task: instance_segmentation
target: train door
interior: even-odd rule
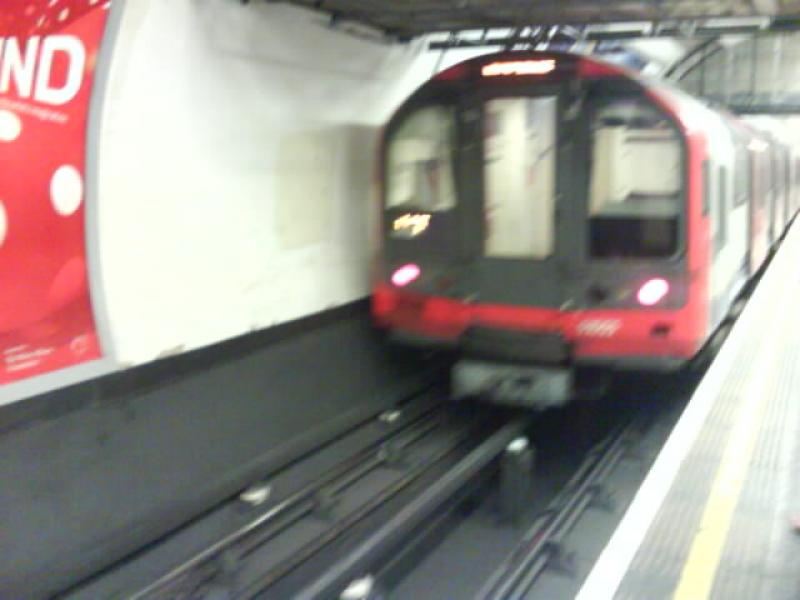
[[[791,176],[790,180],[791,184],[791,193],[789,213],[789,219],[793,218],[797,209],[800,198],[800,164],[797,159],[792,156],[791,150],[789,153],[789,158],[791,170]]]
[[[787,201],[788,189],[786,179],[785,161],[782,147],[774,147],[773,156],[775,183],[775,200],[773,220],[773,243],[777,241],[781,236],[785,225],[785,209]]]
[[[789,222],[794,193],[793,188],[793,178],[791,166],[791,160],[788,148],[782,146],[781,151],[781,159],[783,171],[784,199],[782,209],[781,230],[784,231]]]
[[[732,204],[729,220],[729,242],[737,267],[741,272],[742,277],[746,278],[749,273],[747,262],[749,243],[749,204],[752,192],[751,181],[752,177],[751,156],[746,143],[741,139],[736,139],[734,147],[733,179],[732,184]]]
[[[763,262],[768,252],[769,242],[769,220],[770,172],[767,145],[759,140],[753,140],[749,146],[752,169],[749,223],[749,257],[750,273],[756,272]]]
[[[477,196],[469,204],[469,219],[481,225],[482,234],[469,240],[473,257],[472,280],[475,302],[558,308],[563,303],[563,283],[560,270],[564,267],[563,244],[569,225],[558,216],[563,208],[558,178],[563,165],[559,163],[559,127],[560,101],[559,88],[538,86],[527,93],[487,92],[473,96],[464,108],[465,114],[480,114],[481,118],[466,125],[465,139],[481,141],[468,149],[469,156],[463,163],[466,194]]]
[[[724,253],[726,230],[724,223],[724,214],[723,205],[725,198],[724,191],[725,185],[723,169],[713,160],[709,159],[704,162],[703,168],[704,190],[704,212],[708,215],[710,226],[711,250],[710,263],[711,318],[712,328],[717,326],[722,308],[724,294],[723,283]]]
[[[800,159],[794,159],[794,202],[792,202],[792,218],[800,207]]]
[[[781,199],[781,190],[780,173],[779,156],[776,148],[773,145],[768,151],[769,178],[768,213],[768,237],[770,248],[774,245],[777,239],[779,231],[779,210]]]

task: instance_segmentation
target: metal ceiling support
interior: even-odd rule
[[[723,92],[722,94],[725,104],[730,104],[732,101],[732,91],[731,86],[734,80],[735,69],[734,68],[733,52],[726,52],[724,55],[724,69],[722,81],[723,88]]]
[[[594,41],[627,40],[647,38],[703,38],[703,44],[713,45],[723,35],[734,35],[751,34],[771,30],[771,24],[739,24],[732,22],[728,24],[700,24],[696,22],[683,21],[670,23],[645,23],[629,24],[621,23],[615,28],[606,27],[600,28],[589,26],[578,29],[570,25],[557,28],[562,32],[566,30],[581,31],[581,41]],[[529,41],[529,38],[517,35],[518,29],[514,29],[509,32],[497,33],[485,37],[479,41],[458,35],[452,35],[446,40],[438,40],[430,42],[429,49],[436,50],[447,48],[469,48],[489,46],[500,46],[509,47]],[[785,23],[780,26],[781,31],[788,30]],[[800,29],[800,20],[793,24]],[[621,28],[628,24],[629,28]]]
[[[685,77],[691,71],[721,49],[719,42],[719,37],[711,37],[704,40],[666,71],[664,75],[667,79],[679,80]]]
[[[783,45],[781,36],[775,36],[772,40],[772,69],[771,78],[773,85],[769,91],[770,95],[771,104],[777,104],[779,95],[779,85],[781,73],[781,67],[783,59],[783,55],[782,51]]]
[[[750,86],[749,93],[751,100],[755,95],[756,91],[757,77],[756,75],[757,71],[758,43],[760,38],[754,37],[751,44],[750,43],[751,50],[749,54],[750,62]]]
[[[437,32],[478,30],[501,27],[519,29],[531,25],[548,27],[552,26],[602,24],[643,24],[647,30],[635,29],[629,33],[615,32],[609,37],[688,36],[718,35],[716,21],[772,19],[773,26],[782,30],[800,28],[800,0],[784,0],[767,4],[750,0],[629,0],[625,2],[610,2],[606,0],[538,0],[534,2],[523,2],[519,0],[392,0],[282,0],[288,3],[339,15],[343,18],[372,26],[401,39]],[[724,29],[730,32],[730,27],[722,23]]]
[[[687,68],[683,65],[680,70],[673,73],[673,78],[688,92],[701,96],[710,102],[723,104],[732,111],[743,114],[800,114],[800,81],[796,76],[797,57],[800,53],[800,33],[780,33],[755,35],[735,43],[720,44],[716,47],[697,51],[695,60],[680,62],[692,64]]]
[[[706,90],[706,78],[707,74],[706,67],[708,61],[706,60],[699,61],[700,75],[699,96],[705,96]]]
[[[791,116],[796,116],[800,115],[800,103],[783,103],[775,104],[767,103],[747,104],[731,103],[724,105],[728,110],[736,114],[743,115],[768,115]]]

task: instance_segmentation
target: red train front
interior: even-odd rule
[[[373,314],[376,322],[404,342],[457,348],[464,356],[454,370],[455,394],[483,393],[502,401],[537,406],[560,404],[570,396],[574,368],[585,364],[621,368],[677,369],[695,356],[725,314],[745,281],[758,268],[794,209],[788,154],[778,157],[784,164],[784,189],[757,189],[757,154],[769,152],[773,146],[679,92],[588,57],[552,53],[510,52],[481,57],[452,67],[421,87],[396,113],[387,126],[381,153],[383,240],[373,293]],[[774,180],[774,169],[760,184]],[[755,193],[769,200],[752,202]]]

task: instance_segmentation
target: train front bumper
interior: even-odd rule
[[[541,307],[470,304],[454,299],[421,295],[398,291],[388,286],[376,290],[373,296],[373,316],[377,324],[390,330],[395,338],[411,340],[417,345],[458,348],[477,358],[501,359],[526,363],[594,365],[625,369],[633,368],[671,370],[679,367],[694,357],[707,337],[707,322],[705,314],[690,302],[680,309],[607,309],[563,311]],[[486,331],[499,340],[491,345],[481,344],[478,352],[469,351],[477,338],[486,338]]]
[[[552,367],[494,363],[485,361],[461,360],[453,367],[451,379],[451,391],[455,399],[472,396],[477,396],[494,403],[542,410],[565,405],[573,396],[573,370],[568,367]]]

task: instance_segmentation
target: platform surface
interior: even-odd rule
[[[800,598],[800,533],[792,529],[792,518],[800,518],[800,225],[795,223],[769,266],[733,330],[701,382],[619,526],[579,593],[579,600],[620,599],[796,599]]]

